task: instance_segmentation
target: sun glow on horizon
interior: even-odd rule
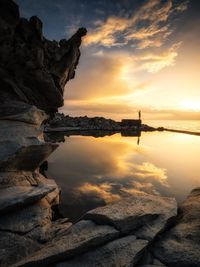
[[[186,100],[186,101],[181,102],[179,106],[179,109],[187,111],[200,112],[200,102],[198,101],[190,101]]]

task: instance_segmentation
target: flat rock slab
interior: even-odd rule
[[[92,251],[75,258],[67,262],[63,262],[56,265],[56,267],[112,267],[117,267],[132,266],[137,263],[140,258],[141,258],[148,243],[148,241],[139,239],[132,235],[125,237],[110,242],[103,246]]]
[[[56,188],[55,186],[51,185],[42,185],[42,184],[38,186],[14,186],[6,188],[1,189],[0,192],[0,214],[5,213],[9,211],[14,210],[17,208],[20,208],[38,201],[44,197],[49,193],[55,190]]]
[[[30,267],[34,266],[38,267],[40,266],[44,267],[56,262],[63,261],[77,255],[85,252],[88,250],[103,244],[118,237],[119,233],[117,230],[110,226],[106,226],[98,225],[90,221],[86,221],[82,220],[68,229],[67,233],[59,235],[43,248],[23,261],[15,265],[16,266]]]
[[[0,217],[0,231],[7,231],[14,232],[22,234],[25,234],[37,227],[42,227],[51,222],[52,214],[51,206],[50,206],[48,202],[44,199],[39,202],[35,203],[37,204],[27,206],[19,210],[13,211],[15,212],[5,214]]]
[[[198,189],[193,190],[186,200],[183,203],[180,208],[180,212],[179,216],[177,220],[177,224],[168,231],[166,233],[155,245],[152,250],[153,254],[162,262],[168,266],[194,267],[200,267],[200,188],[196,188]]]
[[[26,142],[28,143],[19,144],[21,143],[15,143],[15,141],[0,142],[0,148],[2,153],[0,157],[0,170],[5,172],[6,171],[33,171],[37,169],[41,164],[58,146],[59,145],[48,143],[43,142],[37,143],[39,142],[36,138],[35,140],[36,144],[32,144],[32,142],[31,138]],[[29,142],[31,139],[31,145]]]
[[[86,213],[83,218],[91,220],[99,224],[107,224],[112,225],[116,228],[123,233],[133,232],[136,231],[138,239],[139,238],[150,240],[165,227],[165,225],[169,218],[176,216],[177,212],[177,206],[176,202],[174,198],[169,198],[146,194],[144,193],[136,193],[132,196],[124,199],[109,205],[102,207],[97,208]]]

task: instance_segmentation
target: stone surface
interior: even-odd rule
[[[16,208],[20,208],[33,203],[41,199],[49,193],[56,189],[55,186],[50,185],[46,184],[47,185],[31,186],[14,186],[0,189],[0,214],[5,213],[9,211],[15,210]]]
[[[31,253],[35,252],[41,248],[41,244],[25,236],[14,233],[2,231],[0,231],[0,266],[3,267],[10,267],[16,262],[22,259]]]
[[[47,223],[51,222],[52,214],[51,206],[47,203],[49,202],[43,200],[34,205],[30,205],[19,210],[17,210],[13,212],[0,217],[0,231],[8,231],[23,234],[25,234],[31,231],[35,228],[38,227],[42,227],[46,225]]]
[[[27,123],[19,121],[5,120],[0,120],[0,172],[11,171],[34,171],[58,146],[52,143],[47,143],[43,141],[42,130],[40,126]]]
[[[168,266],[179,267],[177,266],[186,267],[195,267],[200,266],[200,188],[196,188],[198,189],[193,190],[186,200],[183,203],[180,208],[180,212],[178,217],[175,226],[170,229],[155,245],[152,250],[154,255],[162,262]]]
[[[11,102],[10,101],[9,106],[5,105],[1,105],[0,110],[0,120],[7,120],[24,122],[29,124],[40,125],[41,125],[43,121],[47,120],[49,116],[43,111],[39,109],[34,106],[21,102],[22,103],[16,102]]]
[[[1,172],[10,171],[18,171],[16,170],[23,171],[34,171],[58,146],[55,144],[47,143],[31,144],[27,144],[25,147],[22,143],[21,147],[20,144],[13,141],[7,142],[4,142],[0,143],[0,149],[2,149],[2,153],[0,156],[0,170]]]
[[[43,35],[42,24],[41,20],[35,16],[31,17],[29,20],[19,17],[19,10],[17,5],[11,0],[1,0],[0,3],[0,75],[0,85],[1,89],[0,94],[1,104],[4,103],[8,107],[12,101],[16,101],[20,107],[22,102],[34,105],[48,113],[54,113],[58,107],[63,106],[63,99],[64,87],[67,81],[74,78],[75,70],[79,60],[80,54],[79,48],[81,44],[81,38],[87,33],[86,29],[81,28],[68,40],[62,40],[59,42],[46,40]]]
[[[127,236],[129,237],[124,237],[108,243],[101,247],[75,258],[72,260],[57,264],[56,267],[113,267],[125,267],[123,266],[129,267],[134,266],[141,257],[142,257],[144,250],[148,243],[148,241],[144,240],[138,239],[134,236]]]
[[[18,172],[0,172],[0,186],[1,188],[5,188],[15,186],[37,186],[38,184],[35,173],[30,172],[26,172],[20,171]]]
[[[50,264],[70,258],[109,241],[117,237],[119,233],[117,230],[110,226],[103,226],[97,225],[90,221],[81,221],[69,228],[69,230],[64,234],[59,235],[54,239],[47,245],[40,250],[26,258],[25,260],[16,264],[15,266],[46,266]]]
[[[103,224],[109,224],[114,226],[123,233],[134,232],[137,237],[143,239],[152,240],[160,231],[164,229],[169,219],[177,214],[177,206],[176,202],[174,198],[167,198],[138,192],[132,196],[121,200],[112,204],[102,207],[97,208],[85,214],[83,218],[95,221],[96,223]]]

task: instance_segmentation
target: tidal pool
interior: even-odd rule
[[[61,188],[61,208],[63,213],[73,221],[75,221],[79,218],[87,211],[94,208],[120,199],[130,195],[137,190],[155,194],[159,194],[163,196],[174,196],[179,203],[184,200],[192,189],[200,186],[200,159],[199,155],[200,141],[200,137],[184,134],[165,132],[149,132],[141,134],[140,141],[137,137],[125,136],[121,136],[121,134],[114,134],[110,136],[100,137],[96,138],[92,136],[75,136],[65,137],[65,142],[59,144],[58,149],[49,157],[48,161],[49,165],[47,174],[54,179]]]

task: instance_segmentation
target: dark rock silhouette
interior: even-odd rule
[[[48,113],[54,113],[58,107],[63,106],[63,99],[64,87],[67,81],[74,78],[75,70],[79,60],[80,54],[79,46],[81,45],[81,39],[87,32],[85,28],[81,28],[68,40],[63,39],[60,42],[47,40],[43,35],[42,30],[42,22],[38,17],[34,16],[28,20],[24,18],[20,18],[18,6],[11,0],[1,0],[0,4],[0,84],[1,88],[0,95],[1,102],[4,102],[8,106],[11,101],[19,101],[34,105]]]

